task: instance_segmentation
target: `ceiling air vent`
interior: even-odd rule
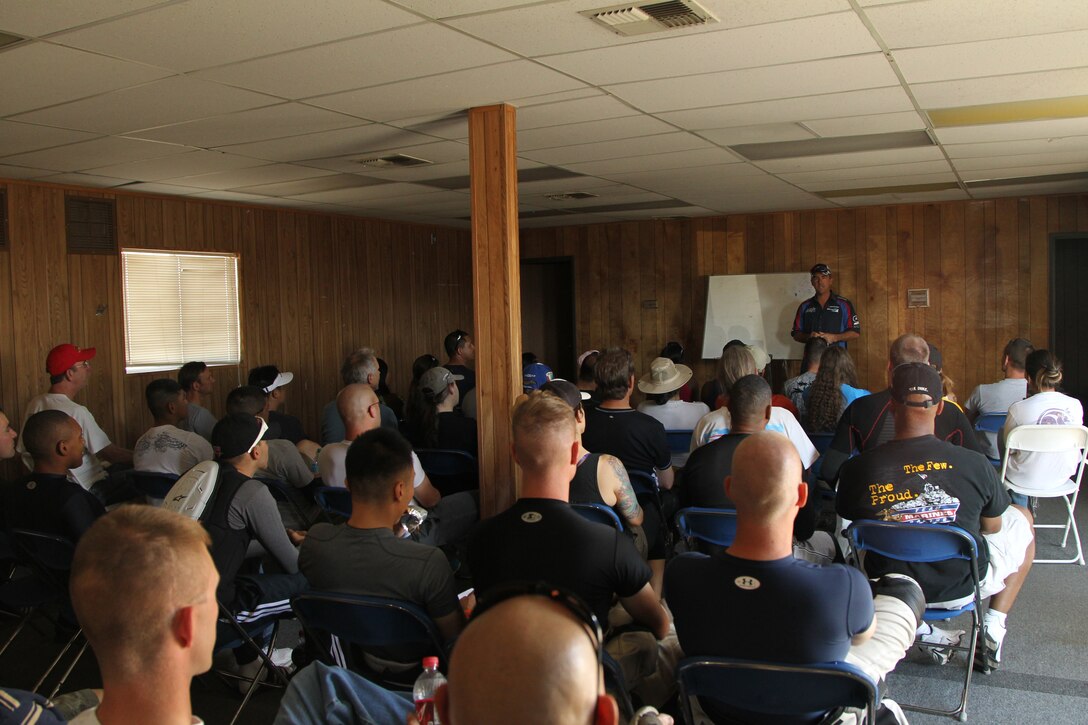
[[[581,14],[606,27],[617,34],[631,36],[697,26],[719,21],[711,13],[692,0],[673,0],[666,2],[640,3],[614,6],[581,12]]]
[[[372,157],[358,159],[354,162],[368,169],[383,169],[407,167],[433,164],[432,161],[427,160],[403,154],[393,154],[393,155],[381,157]]]
[[[598,197],[598,195],[586,192],[571,192],[567,193],[562,193],[545,195],[546,198],[552,201],[557,201],[578,200]]]

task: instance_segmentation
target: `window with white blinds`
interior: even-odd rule
[[[235,255],[221,254],[161,252],[129,249],[121,252],[122,262],[125,327],[126,373],[149,372],[176,368],[189,361],[198,360],[209,364],[237,364],[241,361],[239,318],[237,259]]]

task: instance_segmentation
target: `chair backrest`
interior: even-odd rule
[[[909,523],[863,520],[858,520],[853,522],[847,530],[847,538],[856,551],[870,551],[895,560],[919,563],[930,563],[957,559],[974,562],[977,568],[977,543],[970,533],[959,527],[940,524]]]
[[[690,695],[705,698],[754,716],[754,720],[769,716],[810,716],[817,720],[824,713],[842,707],[853,707],[868,711],[867,723],[875,723],[877,687],[871,678],[855,666],[842,662],[802,665],[768,663],[716,657],[688,657],[679,662],[678,677],[681,703],[688,715],[688,722],[694,722],[690,715]]]
[[[292,598],[292,609],[312,641],[323,641],[315,635],[322,633],[336,637],[341,642],[350,643],[365,652],[377,649],[383,658],[388,658],[388,649],[395,648],[398,653],[419,664],[424,656],[438,656],[441,670],[446,670],[447,650],[434,623],[422,609],[410,603],[387,598],[326,592],[306,592]],[[377,677],[380,681],[399,687],[410,686],[419,670],[415,669],[393,680]],[[342,652],[335,640],[328,660],[330,664],[347,665]],[[373,677],[376,673],[367,671],[363,663],[354,662],[364,675]]]
[[[822,456],[829,447],[835,435],[833,432],[809,432],[808,436],[813,445],[816,449],[818,453]]]
[[[633,489],[636,494],[656,494],[659,489],[659,484],[655,475],[643,471],[626,468]]]
[[[63,537],[38,531],[22,529],[12,529],[9,534],[9,540],[17,556],[32,567],[39,576],[62,591],[67,591],[68,575],[70,571],[75,547],[71,541]]]
[[[994,433],[999,432],[1004,426],[1007,417],[1007,413],[988,413],[980,416],[975,420],[974,428],[979,431]]]
[[[315,491],[314,496],[320,508],[327,513],[350,518],[352,506],[350,492],[345,488],[338,487],[322,486]]]
[[[607,525],[621,532],[624,530],[623,524],[613,509],[603,504],[595,503],[573,503],[571,505],[574,510],[586,519],[596,523]]]
[[[131,470],[127,474],[134,487],[146,496],[155,499],[165,499],[170,490],[179,477],[175,474],[149,471]]]
[[[732,509],[723,509],[690,507],[680,510],[677,514],[677,524],[681,534],[685,539],[701,541],[710,544],[723,547],[732,545],[736,532],[737,520],[736,511]]]
[[[691,448],[691,441],[693,434],[693,429],[667,429],[666,434],[670,453],[688,453]]]
[[[443,496],[479,488],[477,459],[465,451],[440,449],[419,449],[415,451],[425,472],[433,485]]]
[[[1011,454],[1017,451],[1041,453],[1062,453],[1078,449],[1080,453],[1077,467],[1071,478],[1074,482],[1080,483],[1088,454],[1088,427],[1081,425],[1024,425],[1012,428],[1005,440],[1005,451],[1002,463],[1000,481],[1005,482]]]

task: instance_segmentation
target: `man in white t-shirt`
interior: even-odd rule
[[[1026,358],[1034,349],[1031,342],[1023,338],[1015,338],[1007,343],[1003,352],[1002,367],[1005,377],[999,382],[979,385],[972,393],[964,405],[964,411],[969,421],[973,423],[981,416],[987,414],[1006,414],[1011,405],[1027,397],[1027,382],[1025,368]],[[996,433],[984,431],[976,431],[982,452],[991,459],[1000,459]]]
[[[765,430],[774,431],[784,434],[792,443],[797,450],[806,471],[815,462],[819,455],[807,434],[790,411],[774,406]],[[713,411],[701,419],[693,431],[691,446],[692,451],[725,435],[729,434],[731,425],[730,411],[724,407]]]
[[[24,414],[23,425],[31,415],[42,410],[53,409],[65,412],[77,421],[81,427],[86,445],[82,465],[69,471],[69,477],[89,491],[97,485],[104,496],[108,476],[102,464],[103,460],[113,464],[132,465],[132,452],[112,443],[107,435],[98,425],[94,417],[86,407],[75,402],[74,397],[87,385],[91,372],[91,360],[96,354],[95,348],[82,349],[66,343],[54,347],[47,356],[46,370],[50,377],[51,385],[47,393],[35,397],[28,404]],[[20,440],[17,449],[28,469],[33,469],[33,462]]]
[[[198,463],[213,459],[214,455],[211,444],[197,433],[179,429],[178,424],[187,419],[189,404],[185,392],[179,383],[166,377],[149,382],[145,392],[146,401],[154,419],[154,425],[138,439],[132,456],[136,470],[181,475]]]
[[[411,455],[413,467],[414,502],[428,510],[428,517],[420,531],[419,541],[437,546],[463,542],[472,526],[478,519],[478,500],[475,492],[462,492],[443,497],[427,477],[414,450]],[[318,473],[323,485],[344,487],[346,483],[346,456],[351,443],[359,436],[382,425],[378,398],[372,387],[363,383],[355,383],[342,388],[336,399],[337,408],[344,423],[347,435],[344,441],[328,444],[322,448],[318,458]]]

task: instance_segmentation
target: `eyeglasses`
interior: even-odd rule
[[[603,631],[599,620],[590,607],[577,595],[544,582],[520,581],[494,587],[488,591],[487,595],[480,598],[472,616],[472,622],[502,602],[521,596],[541,596],[561,605],[585,626],[599,664],[602,660]]]
[[[88,361],[81,361],[73,365],[71,369],[86,368],[91,367],[91,363]]]

